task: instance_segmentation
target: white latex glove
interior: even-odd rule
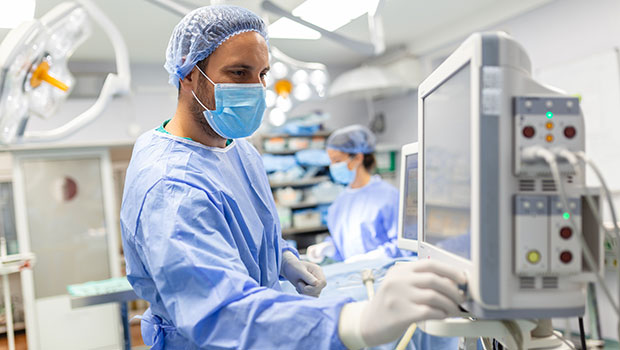
[[[339,325],[339,335],[345,346],[350,349],[359,349],[364,347],[380,345],[398,339],[412,323],[425,320],[440,319],[460,314],[458,304],[464,302],[465,298],[456,285],[466,283],[466,278],[463,272],[452,266],[431,260],[395,264],[388,272],[373,300],[346,304],[341,310]]]
[[[319,296],[321,291],[326,285],[326,279],[320,267],[313,263],[299,260],[291,251],[285,251],[283,254],[283,259],[281,269],[281,275],[291,282],[295,287],[297,291],[301,294],[317,297]]]
[[[318,263],[322,262],[327,256],[333,256],[335,253],[335,248],[332,242],[323,242],[321,243],[312,245],[307,248],[306,256],[311,262]]]

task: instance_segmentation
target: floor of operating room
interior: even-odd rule
[[[140,331],[140,327],[139,323],[131,324],[131,333],[132,349],[136,350],[149,349],[144,344],[142,340]],[[15,333],[15,350],[27,350],[26,335],[25,331],[20,331]],[[7,338],[5,334],[0,337],[0,350],[8,350]]]

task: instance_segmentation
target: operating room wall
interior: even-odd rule
[[[377,140],[381,143],[396,145],[400,147],[404,145],[418,140],[417,103],[417,90],[413,90],[408,93],[380,99],[374,102],[375,114],[382,114],[385,121],[383,132],[377,132]]]

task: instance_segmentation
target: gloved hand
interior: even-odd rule
[[[319,296],[321,291],[326,285],[326,279],[320,267],[314,263],[301,261],[290,251],[285,251],[283,254],[283,259],[281,269],[281,275],[291,282],[295,287],[297,291],[301,294],[317,297]]]
[[[335,253],[335,248],[332,242],[323,242],[321,243],[312,245],[308,247],[306,253],[308,260],[315,263],[319,263],[323,261],[327,256],[333,256]]]
[[[458,304],[464,302],[465,298],[456,285],[466,283],[465,274],[454,267],[443,263],[431,260],[413,262],[398,263],[388,271],[376,295],[373,300],[346,304],[341,311],[339,325],[339,335],[345,346],[351,349],[355,349],[387,343],[396,339],[413,323],[424,320],[439,319],[460,314]]]

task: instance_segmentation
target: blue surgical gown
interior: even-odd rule
[[[395,187],[382,180],[379,176],[375,174],[366,186],[355,189],[348,188],[338,196],[328,210],[327,223],[331,236],[327,240],[333,242],[336,252],[333,258],[338,261],[342,261],[354,256],[377,250],[381,250],[386,257],[400,257],[407,253],[401,252],[397,245],[399,193]]]
[[[127,173],[121,215],[121,230],[128,278],[137,295],[151,303],[142,320],[142,333],[146,344],[158,349],[343,349],[337,330],[340,310],[349,299],[317,298],[282,293],[278,281],[283,249],[290,249],[282,239],[278,218],[267,178],[258,152],[245,140],[236,140],[224,149],[207,147],[201,144],[154,130],[143,135],[137,140]]]

